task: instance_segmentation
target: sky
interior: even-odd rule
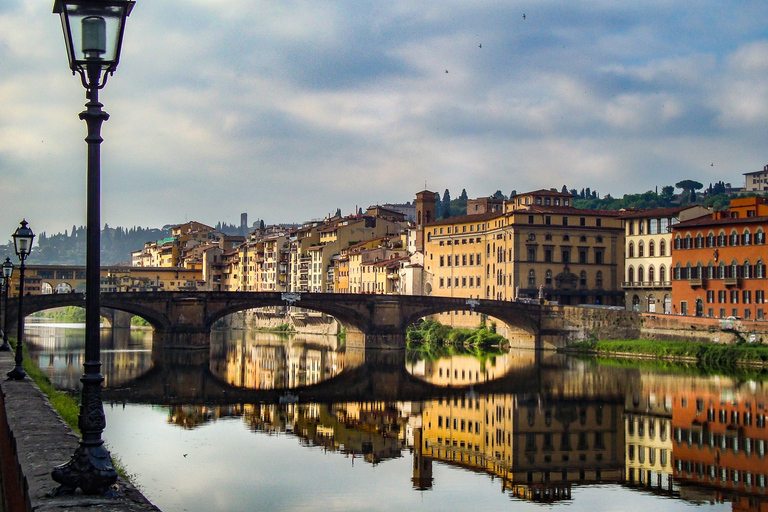
[[[194,220],[212,225],[222,221],[239,225],[241,212],[270,224],[322,218],[340,208],[345,215],[370,205],[411,201],[421,189],[478,197],[548,188],[590,189],[617,197],[694,179],[707,185],[721,180],[743,187],[744,173],[761,170],[768,162],[768,4],[764,1],[453,0],[431,1],[386,1],[138,0],[128,21],[119,67],[99,96],[111,118],[102,126],[101,223],[116,226],[158,227]],[[69,71],[58,15],[52,14],[53,0],[1,0],[0,19],[0,242],[10,236],[24,217],[35,232],[57,233],[85,224],[86,128],[78,116],[87,100],[79,78]]]

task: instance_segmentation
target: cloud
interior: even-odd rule
[[[108,224],[158,226],[191,218],[207,223],[236,222],[240,210],[269,222],[298,221],[381,202],[409,201],[425,185],[437,191],[466,189],[471,196],[551,187],[590,188],[615,195],[646,190],[682,179],[740,182],[742,173],[763,167],[768,119],[768,37],[764,25],[768,9],[762,2],[708,2],[695,6],[672,0],[633,3],[544,1],[535,3],[456,0],[445,2],[267,2],[259,0],[168,0],[161,2],[139,1],[129,19],[120,67],[99,96],[111,118],[102,129],[102,218]],[[24,201],[11,196],[4,202],[8,220],[0,220],[0,232],[11,233],[22,215],[49,234],[84,222],[85,124],[76,117],[85,101],[80,80],[68,73],[58,18],[37,1],[18,0],[0,5],[0,183],[6,191],[27,192]]]

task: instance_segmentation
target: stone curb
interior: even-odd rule
[[[27,377],[23,381],[0,380],[0,390],[4,404],[4,418],[0,417],[0,421],[7,421],[11,445],[15,447],[21,475],[28,489],[28,503],[35,512],[62,511],[135,511],[139,512],[158,511],[137,489],[123,478],[118,479],[119,496],[115,498],[82,495],[79,490],[75,495],[52,497],[47,496],[58,484],[51,479],[51,471],[55,466],[69,461],[78,445],[79,437],[63,420],[33,381]],[[0,371],[2,376],[14,367],[13,353],[0,351]]]

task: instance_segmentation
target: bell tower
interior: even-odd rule
[[[427,225],[435,221],[436,201],[436,193],[426,190],[424,190],[416,194],[415,206],[416,208],[416,251],[423,251],[426,234],[424,228]]]

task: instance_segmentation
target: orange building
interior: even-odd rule
[[[673,238],[672,262],[673,270],[672,294],[673,298],[673,314],[725,318],[729,316],[761,320],[765,319],[765,291],[768,286],[766,271],[766,232],[768,228],[768,198],[760,197],[732,199],[730,209],[672,226]]]
[[[729,501],[733,503],[733,510],[768,511],[768,465],[766,461],[766,445],[768,439],[766,394],[724,393],[720,390],[699,390],[692,393],[687,390],[675,397],[672,410],[674,477],[677,482],[712,490],[717,501]]]

